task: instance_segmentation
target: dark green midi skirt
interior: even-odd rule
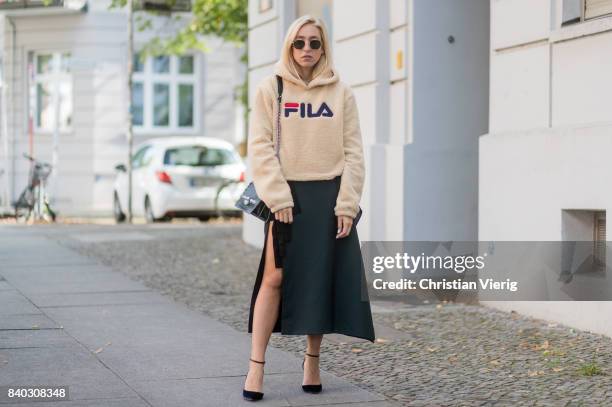
[[[292,224],[273,221],[273,245],[276,266],[283,269],[283,274],[278,317],[273,330],[282,334],[295,335],[337,333],[369,340],[374,342],[375,336],[365,277],[365,272],[357,230],[354,226],[347,237],[336,239],[337,221],[334,211],[340,185],[340,176],[330,180],[298,181],[288,181],[295,205]],[[264,245],[251,300],[248,328],[248,332],[252,333],[254,307],[263,277],[269,226],[268,220],[264,225]]]

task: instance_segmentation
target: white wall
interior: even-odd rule
[[[547,43],[523,47],[514,48],[492,55],[490,68],[491,72],[490,131],[494,132],[521,129],[525,129],[548,126],[549,121],[550,91],[549,76],[550,64],[549,47]]]
[[[492,134],[480,137],[480,164],[479,241],[562,241],[562,209],[587,209],[612,211],[612,190],[593,187],[612,183],[612,162],[607,158],[612,150],[612,124],[596,126],[587,125]],[[523,301],[510,302],[482,301],[483,304],[505,310],[513,310],[525,314],[612,336],[612,302],[551,301],[547,302]],[[607,231],[611,225],[607,220]]]
[[[608,122],[612,121],[611,107],[612,103],[612,31],[607,31],[599,34],[582,37],[574,40],[555,43],[552,49],[552,126],[571,124]]]
[[[491,118],[490,133],[480,138],[479,173],[479,240],[562,241],[562,209],[612,210],[612,192],[600,186],[609,184],[612,171],[608,153],[612,150],[612,117],[609,110],[612,79],[609,74],[612,68],[611,38],[612,20],[611,16],[560,28],[561,0],[497,0],[492,2],[491,41]],[[529,315],[612,336],[612,302],[537,302],[533,301],[505,302],[482,302],[503,310],[512,310]]]
[[[123,97],[117,82],[121,77],[122,54],[117,46],[125,37],[125,20],[120,14],[108,13],[98,15],[80,14],[13,18],[17,32],[14,72],[6,71],[6,80],[12,86],[13,92],[9,92],[8,131],[14,142],[13,154],[7,160],[15,163],[13,200],[26,184],[29,164],[21,155],[29,150],[29,141],[27,133],[27,82],[25,62],[29,51],[41,52],[59,50],[71,50],[75,65],[73,72],[73,130],[60,135],[57,173],[56,206],[61,213],[85,210],[94,207],[95,137],[112,137],[122,122],[121,117]],[[33,152],[36,157],[49,163],[52,159],[52,134],[37,132],[33,136],[34,143]],[[12,54],[12,32],[10,24],[5,24],[4,42],[2,50],[5,60],[10,61]]]
[[[548,37],[551,21],[551,0],[493,0],[491,3],[491,45],[493,49],[497,49],[534,42]]]

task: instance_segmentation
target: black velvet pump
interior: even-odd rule
[[[243,390],[243,398],[248,401],[257,401],[262,399],[264,394],[263,392],[251,391],[244,389]],[[258,361],[251,358],[250,357],[250,361],[264,365],[266,361]]]
[[[310,384],[306,385],[302,385],[302,388],[304,392],[316,394],[314,393],[320,393],[322,390],[322,384]],[[307,356],[314,357],[319,357],[319,355],[315,355],[307,353],[306,354]],[[306,357],[305,355],[302,364],[302,369],[304,369],[305,357]]]

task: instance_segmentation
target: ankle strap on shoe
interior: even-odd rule
[[[316,355],[310,354],[306,352],[306,355],[312,357],[319,357],[319,355]]]
[[[265,361],[258,361],[251,358],[249,360],[256,363],[263,364],[261,365],[265,364]]]

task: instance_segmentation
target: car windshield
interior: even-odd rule
[[[197,145],[195,146],[185,146],[170,148],[166,150],[164,157],[164,164],[175,166],[183,165],[190,166],[211,166],[233,164],[237,162],[238,160],[234,152],[230,150],[221,148],[211,148]]]

